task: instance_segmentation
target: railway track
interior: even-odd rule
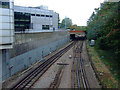
[[[51,57],[45,61],[39,66],[32,71],[27,75],[20,81],[15,85],[11,88],[11,90],[22,89],[27,89],[25,88],[29,89],[36,83],[34,82],[38,82],[37,81],[45,72],[46,71],[47,71],[50,66],[54,63],[65,53],[76,43],[74,42],[72,42],[72,43],[68,45],[68,46],[61,50]]]
[[[81,56],[82,51],[83,41],[78,41],[74,46],[73,52],[74,54],[73,53],[74,57],[73,66],[72,75],[72,79],[73,83],[72,84],[72,88],[80,88],[78,89],[83,88],[85,88],[83,89],[89,90],[89,86],[86,75],[84,67],[83,60]]]
[[[59,69],[55,77],[54,81],[50,84],[49,89],[57,89],[59,87],[62,76],[62,75],[64,71],[65,70],[63,70],[65,66],[63,64]]]

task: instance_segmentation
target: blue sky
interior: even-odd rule
[[[89,18],[94,10],[94,8],[96,8],[100,7],[100,3],[101,3],[105,0],[14,0],[14,4],[16,5],[23,6],[31,6],[35,7],[33,6],[47,5],[48,7],[48,9],[53,10],[58,13],[59,13],[61,21],[66,16],[72,19],[73,24],[76,24],[80,26],[86,26],[86,23]]]

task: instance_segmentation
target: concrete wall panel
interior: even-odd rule
[[[2,89],[2,50],[0,50],[0,90]]]
[[[30,42],[32,43],[27,43],[26,45],[26,42],[28,42],[27,40],[23,40],[20,42],[25,42],[23,43],[19,45],[19,43],[16,43],[15,46],[18,45],[16,46],[21,49],[18,50],[17,48],[13,47],[13,50],[9,50],[9,53],[11,58],[7,61],[5,61],[3,62],[4,66],[3,69],[4,67],[4,71],[2,75],[4,80],[18,72],[29,67],[37,61],[42,59],[43,57],[47,55],[59,48],[63,46],[68,42],[69,42],[69,35],[66,35],[66,32],[63,33],[61,32],[62,33],[58,32],[60,33],[55,32],[57,33],[53,33],[49,34],[51,33],[47,34],[50,36],[46,36],[46,34],[43,33],[42,35],[40,34],[38,34],[37,38],[34,35],[34,40],[32,36],[32,40]],[[28,48],[27,52],[24,52],[18,55],[16,55],[18,53],[16,52],[24,51],[24,48],[23,47],[26,46],[27,45],[27,50]],[[12,54],[11,53],[15,54],[15,55],[17,56],[11,57]],[[32,42],[37,39],[39,40],[36,40],[38,41],[36,43]],[[25,38],[29,37],[30,37],[30,36],[26,34],[25,36],[27,37]],[[40,37],[41,40],[40,41],[38,38]],[[11,69],[7,69],[10,67],[12,67]],[[17,40],[14,40],[18,42],[18,37]],[[22,45],[22,47],[20,47],[20,45]],[[45,37],[43,36],[45,35]],[[33,47],[35,48],[32,48]]]
[[[6,9],[2,8],[2,15],[4,15],[8,16],[9,14],[9,9]]]

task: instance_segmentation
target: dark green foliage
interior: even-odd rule
[[[86,31],[86,26],[77,26],[76,30],[82,31]]]
[[[113,49],[114,53],[115,51],[115,55],[116,55],[120,54],[120,46],[119,48],[120,44],[120,12],[119,14],[120,10],[119,12],[120,3],[115,2],[113,3],[114,2],[108,3],[110,2],[106,2],[100,5],[102,6],[100,8],[96,8],[95,11],[96,12],[93,12],[89,20],[88,19],[87,34],[88,32],[87,37],[89,40],[94,39],[96,40],[96,47],[100,49],[106,50]]]
[[[60,17],[58,13],[58,29],[60,26],[61,28]]]
[[[97,48],[100,48],[104,50],[110,49],[106,46],[107,44],[106,40],[107,41],[105,38],[106,37],[99,37],[101,38],[97,39],[96,44]]]
[[[110,52],[108,53],[104,53],[100,54],[104,56],[107,55],[109,55],[107,56],[113,58],[111,59],[105,59],[110,63],[112,64],[110,66],[115,69],[119,67],[120,63],[120,2],[110,2],[112,3],[107,2],[106,4],[106,2],[102,4],[100,8],[95,9],[95,13],[94,11],[88,21],[87,32],[87,36],[88,40],[94,39],[95,41],[96,39],[96,43],[95,47],[97,51],[101,50],[105,52]],[[118,68],[117,72],[118,70],[118,76],[120,76],[119,73],[120,75],[120,71]],[[114,63],[112,62],[115,61]]]

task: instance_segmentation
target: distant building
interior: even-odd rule
[[[12,48],[13,39],[14,33],[14,13],[13,9],[14,5],[13,0],[0,0],[0,49],[7,49]]]
[[[49,11],[47,6],[31,7],[30,7],[14,6],[14,13],[15,27],[15,31],[18,32],[37,32],[47,30],[51,31],[59,29],[58,28],[58,14],[55,12],[51,10],[50,9]]]

